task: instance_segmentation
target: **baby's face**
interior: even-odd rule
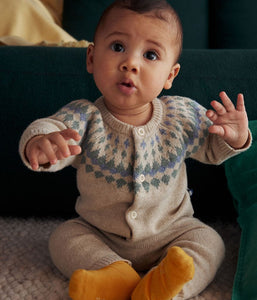
[[[98,30],[95,39],[95,45],[88,48],[87,63],[87,68],[89,72],[93,74],[97,86],[103,95],[107,106],[111,106],[119,110],[123,111],[136,109],[150,103],[153,99],[159,95],[163,88],[170,89],[173,80],[177,74],[180,66],[176,62],[178,47],[176,39],[176,32],[169,22],[159,19],[153,13],[141,14],[125,9],[114,8],[110,12]]]

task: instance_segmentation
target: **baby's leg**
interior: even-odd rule
[[[104,236],[97,230],[80,219],[75,219],[61,224],[52,234],[49,241],[49,248],[52,259],[59,270],[67,277],[71,277],[70,284],[70,295],[72,299],[77,300],[83,299],[92,300],[98,299],[113,300],[125,300],[130,299],[130,295],[140,279],[139,275],[136,272],[129,264],[129,261],[127,261],[111,250],[109,246],[104,241]]]
[[[168,254],[155,269],[153,269],[143,278],[134,291],[132,295],[132,300],[171,300],[185,300],[197,295],[212,281],[221,263],[224,256],[224,245],[222,240],[218,234],[211,228],[196,219],[188,218],[174,224],[174,233],[178,236],[168,247]],[[177,259],[181,266],[172,264],[172,256],[174,260],[174,255],[171,250],[178,247],[183,249],[187,255],[180,251],[181,258]],[[190,269],[192,273],[192,266],[186,255],[192,257],[195,271],[193,279],[190,281]],[[157,276],[158,272],[163,275],[160,281],[161,275]],[[158,288],[160,292],[158,294]]]
[[[210,227],[195,219],[191,229],[189,229],[183,234],[177,238],[171,246],[176,245],[184,249],[186,253],[192,257],[194,261],[195,269],[194,279],[185,284],[181,292],[175,297],[172,299],[180,300],[189,299],[192,297],[197,295],[205,289],[213,280],[224,258],[225,252],[225,247],[223,241],[216,231]]]

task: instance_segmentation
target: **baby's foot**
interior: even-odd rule
[[[110,265],[99,270],[88,271],[83,269],[75,271],[72,276],[70,280],[69,289],[69,293],[70,297],[74,300],[94,300],[98,299],[111,300],[129,300],[132,292],[140,280],[139,276],[135,270],[125,262],[119,261]]]
[[[186,254],[181,248],[177,247],[173,247],[168,250],[167,255],[156,268],[152,269],[140,282],[135,289],[132,295],[132,300],[169,300],[179,293],[183,287],[185,283],[189,281],[193,278],[194,274],[194,265],[192,257]]]

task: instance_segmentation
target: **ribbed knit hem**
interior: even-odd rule
[[[19,153],[23,162],[25,166],[32,170],[32,169],[25,155],[25,149],[27,144],[30,139],[38,135],[42,135],[49,134],[49,133],[61,130],[67,129],[67,127],[63,124],[57,120],[51,119],[41,119],[34,121],[24,132],[21,137],[19,145]],[[54,172],[58,170],[71,163],[72,157],[68,158],[68,159],[60,161],[55,165],[53,165],[48,168],[41,167],[36,171],[43,171]]]
[[[250,148],[250,147],[252,143],[252,135],[249,129],[249,134],[248,139],[246,143],[243,148],[237,149],[232,148],[230,145],[225,142],[224,141],[222,138],[217,136],[217,141],[218,145],[217,145],[220,150],[221,156],[220,154],[220,159],[218,163],[219,164],[223,163],[227,159],[239,154],[242,152],[243,152]]]
[[[99,97],[95,102],[96,107],[100,110],[102,117],[105,123],[109,125],[113,130],[127,135],[132,134],[132,130],[135,128],[143,128],[146,134],[146,136],[151,135],[153,135],[153,131],[157,129],[163,118],[163,109],[162,105],[161,100],[156,98],[152,101],[153,107],[153,113],[152,117],[148,123],[142,126],[134,126],[123,122],[119,120],[110,113],[105,105],[104,101],[104,97]]]

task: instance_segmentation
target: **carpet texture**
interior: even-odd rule
[[[55,267],[52,263],[48,251],[48,239],[50,234],[57,225],[64,221],[63,219],[55,219],[31,218],[27,219],[4,217],[0,217],[0,299],[3,300],[42,300],[69,300],[68,293],[68,281]],[[230,300],[234,276],[236,268],[237,257],[240,239],[240,228],[235,224],[229,223],[225,224],[219,221],[208,224],[218,231],[223,238],[227,249],[226,257],[214,281],[198,296],[191,299],[195,300]]]

